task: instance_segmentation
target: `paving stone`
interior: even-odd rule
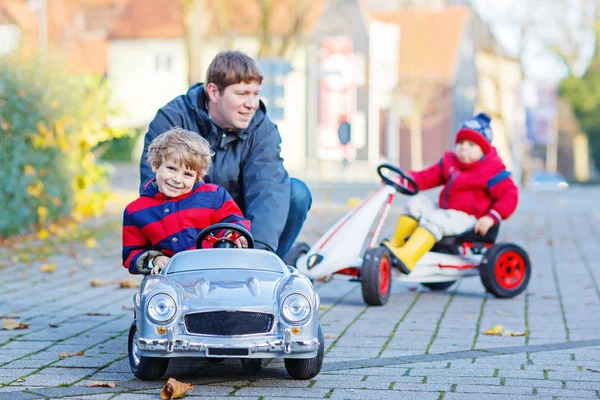
[[[45,398],[39,395],[27,392],[17,391],[12,391],[8,392],[0,391],[0,400],[23,400],[36,399],[40,399]]]
[[[301,398],[323,398],[329,391],[329,389],[315,388],[287,388],[265,387],[244,387],[235,392],[235,397],[239,397],[256,396],[256,397],[263,396],[268,397],[268,396]]]
[[[341,399],[372,400],[386,399],[387,400],[436,400],[440,397],[439,392],[416,392],[408,391],[404,392],[392,390],[393,391],[385,390],[356,390],[352,391],[351,389],[336,389],[329,398],[334,400]]]

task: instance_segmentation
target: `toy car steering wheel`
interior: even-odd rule
[[[382,164],[377,167],[377,172],[382,179],[386,184],[391,186],[399,192],[410,196],[415,195],[419,192],[419,188],[414,180],[411,176],[401,169],[395,166],[388,164]],[[408,185],[406,186],[401,185],[398,180],[395,181],[391,179],[382,172],[384,170],[389,170],[396,173],[401,177],[404,178]]]
[[[230,223],[217,223],[202,230],[199,234],[196,240],[196,248],[201,250],[203,241],[212,244],[213,248],[237,248],[235,241],[241,237],[243,237],[247,240],[248,244],[247,248],[254,248],[254,239],[250,232],[243,227],[242,226]],[[229,237],[215,237],[213,234],[217,231],[221,231],[222,230],[233,231]]]

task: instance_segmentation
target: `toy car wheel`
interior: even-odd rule
[[[288,373],[292,378],[304,380],[311,379],[319,373],[322,367],[324,355],[324,335],[323,335],[320,323],[319,322],[318,331],[318,335],[319,345],[316,357],[307,359],[293,359],[287,358],[283,360]]]
[[[364,300],[368,305],[383,305],[387,303],[391,288],[391,263],[389,253],[387,249],[382,247],[367,249],[363,258],[363,264],[361,268],[361,274],[362,292]]]
[[[144,380],[155,380],[161,378],[165,373],[168,367],[169,359],[165,358],[159,358],[147,357],[139,355],[139,350],[137,344],[138,335],[136,323],[133,321],[130,328],[128,343],[128,355],[130,367],[134,375],[138,378]]]
[[[262,367],[262,359],[256,359],[242,358],[244,359],[240,359],[242,367],[244,373],[250,376],[254,376],[256,375],[261,371]]]
[[[225,360],[224,358],[208,357],[206,359],[209,363],[213,364],[217,364],[221,363]]]
[[[480,277],[483,284],[487,291],[499,298],[511,298],[518,295],[526,289],[531,276],[531,264],[527,253],[520,247],[514,244],[504,243],[500,243],[494,245],[484,253],[480,265]]]
[[[308,253],[310,246],[305,242],[297,242],[292,246],[283,260],[285,264],[296,268],[296,263],[299,258],[303,255]]]
[[[446,282],[423,282],[422,285],[428,288],[433,291],[441,291],[445,290],[454,284],[457,281],[448,281]]]

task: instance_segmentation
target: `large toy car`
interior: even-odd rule
[[[312,246],[302,242],[294,244],[285,260],[311,279],[319,279],[334,275],[350,275],[352,280],[361,282],[363,298],[368,305],[382,305],[387,303],[391,291],[392,269],[397,263],[393,254],[377,240],[396,192],[411,196],[418,193],[418,188],[412,177],[399,168],[388,164],[378,165],[377,171],[384,183],[378,191],[346,214]],[[409,274],[398,274],[398,281],[422,284],[431,290],[445,290],[463,277],[479,276],[486,290],[499,298],[512,298],[525,290],[531,276],[531,263],[525,250],[515,243],[496,243],[500,225],[495,225],[484,237],[470,230],[459,235],[445,237],[420,259]]]
[[[296,379],[309,379],[320,373],[324,352],[324,339],[318,319],[320,299],[309,279],[284,264],[278,256],[270,252],[254,249],[252,235],[241,226],[230,224],[216,224],[205,229],[198,236],[196,249],[175,254],[159,274],[146,276],[134,298],[134,319],[129,332],[128,350],[130,367],[137,379],[154,380],[163,376],[172,357],[205,358],[215,363],[227,358],[240,358],[244,372],[253,375],[260,371],[262,358],[282,358],[290,376]],[[234,242],[242,235],[248,240],[248,249],[237,249]],[[225,231],[232,233],[230,237],[218,237],[213,234]],[[203,243],[210,243],[214,248],[204,249]]]

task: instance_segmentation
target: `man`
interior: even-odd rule
[[[178,96],[158,111],[145,136],[145,142],[140,164],[141,190],[154,176],[151,166],[146,162],[148,146],[155,137],[174,127],[179,127],[199,133],[209,142],[214,153],[212,168],[204,181],[224,186],[250,221],[256,248],[273,251],[283,259],[300,232],[312,202],[310,191],[302,181],[289,177],[280,154],[281,137],[276,126],[267,115],[266,106],[258,99],[263,78],[260,69],[253,59],[240,51],[225,51],[219,53],[212,61],[207,71],[206,82],[193,85],[185,95]]]

